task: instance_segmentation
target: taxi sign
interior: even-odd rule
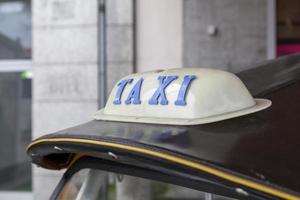
[[[266,99],[254,99],[242,81],[235,75],[225,71],[212,69],[198,68],[182,68],[176,69],[154,71],[130,75],[120,80],[115,86],[112,91],[105,107],[95,113],[94,118],[98,120],[103,120],[133,122],[165,124],[186,125],[192,125],[209,123],[232,118],[256,112],[265,109],[271,105],[271,101]]]

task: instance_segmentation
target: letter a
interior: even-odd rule
[[[125,100],[125,104],[127,104],[127,105],[132,103],[135,104],[141,104],[140,95],[141,86],[143,81],[142,77],[134,86],[130,93],[129,94],[126,101]],[[133,99],[133,103],[132,101]]]

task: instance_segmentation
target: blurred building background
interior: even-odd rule
[[[300,51],[300,2],[296,0],[176,0],[8,0],[0,0],[0,127],[1,133],[0,160],[0,199],[47,199],[57,183],[62,172],[45,171],[35,166],[31,169],[31,165],[25,153],[27,144],[33,139],[48,133],[79,124],[92,119],[93,112],[104,105],[106,97],[116,82],[122,77],[131,73],[165,68],[184,67],[212,67],[236,72],[250,68],[255,63],[278,56]]]

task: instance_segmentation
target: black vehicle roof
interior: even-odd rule
[[[57,148],[63,142],[63,148],[64,155],[68,153],[77,154],[83,153],[85,148],[88,153],[92,151],[93,142],[78,144],[74,139],[81,139],[106,143],[119,144],[135,148],[142,148],[197,162],[246,179],[270,188],[291,194],[295,197],[300,197],[300,147],[300,137],[298,125],[299,121],[300,106],[299,102],[300,98],[300,56],[294,55],[265,63],[255,68],[237,74],[243,81],[254,96],[267,98],[272,101],[272,107],[263,111],[241,117],[214,123],[202,125],[188,126],[178,126],[145,124],[102,121],[92,121],[81,125],[39,138],[30,145],[28,151],[35,163],[47,168],[63,168],[69,166],[69,158],[59,156]],[[111,148],[105,145],[101,148]]]

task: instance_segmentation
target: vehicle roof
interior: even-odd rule
[[[270,99],[273,103],[271,108],[254,114],[210,124],[190,126],[161,125],[99,121],[94,120],[70,129],[66,129],[37,139],[29,146],[28,151],[34,163],[46,168],[58,169],[68,167],[71,157],[65,155],[83,154],[95,150],[95,145],[100,145],[102,149],[111,150],[118,148],[127,153],[132,151],[141,154],[162,157],[181,164],[179,158],[189,162],[199,163],[201,169],[215,175],[213,170],[217,170],[217,173],[221,172],[220,177],[226,179],[227,175],[235,177],[236,182],[242,184],[238,177],[249,181],[247,186],[251,187],[251,183],[260,184],[261,187],[267,187],[265,192],[269,189],[281,191],[294,197],[300,197],[300,175],[299,171],[300,165],[300,154],[299,145],[300,137],[298,127],[300,108],[300,85],[298,81],[300,77],[300,56],[294,55],[265,63],[255,68],[238,74],[253,95]]]

